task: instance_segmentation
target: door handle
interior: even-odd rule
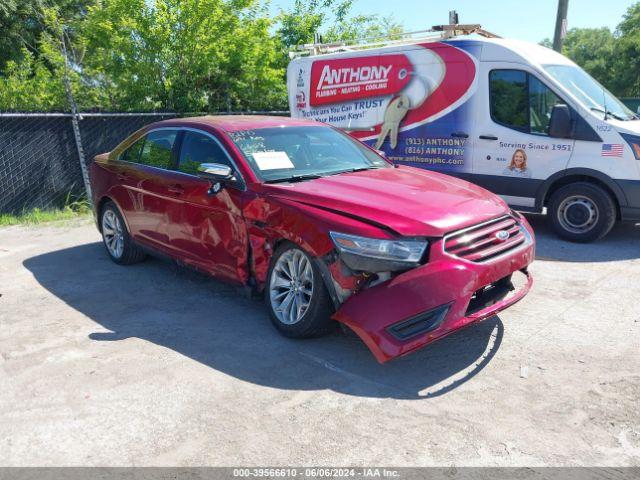
[[[480,135],[479,137],[480,139],[489,140],[498,140],[498,137],[497,137],[493,135]]]
[[[464,132],[454,132],[450,134],[452,135],[450,136],[457,138],[468,138],[469,136],[470,135]]]
[[[183,194],[185,190],[184,189],[181,185],[177,184],[173,184],[168,187],[168,191],[171,193],[178,195],[179,195]]]

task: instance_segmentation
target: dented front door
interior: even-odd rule
[[[202,163],[224,163],[234,168],[232,162],[224,149],[212,135],[207,133],[188,130],[183,133],[173,189],[174,199],[170,235],[172,247],[185,262],[226,280],[245,283],[247,279],[248,237],[241,210],[245,193],[240,182],[231,183],[217,192],[212,191],[210,182],[197,177],[197,167]]]

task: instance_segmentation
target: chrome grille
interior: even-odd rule
[[[526,242],[527,237],[517,220],[511,216],[506,216],[461,230],[447,235],[444,240],[444,249],[446,253],[474,262],[483,262],[508,252],[516,248]]]

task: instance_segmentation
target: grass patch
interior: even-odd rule
[[[75,219],[88,216],[91,212],[91,208],[87,200],[83,198],[72,200],[69,194],[66,199],[64,207],[55,209],[40,209],[38,208],[18,214],[0,214],[0,227],[4,227],[14,225],[35,225],[44,223]]]

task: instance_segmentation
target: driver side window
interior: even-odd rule
[[[553,107],[564,102],[544,84],[534,76],[522,70],[504,69],[506,70],[491,70],[489,80],[491,117],[495,122],[519,131],[540,135],[548,135],[549,123]]]
[[[215,140],[208,136],[200,133],[187,131],[184,135],[177,169],[181,172],[193,175],[197,175],[199,166],[204,163],[214,163],[226,165],[233,169],[233,166],[230,161],[228,156]]]

